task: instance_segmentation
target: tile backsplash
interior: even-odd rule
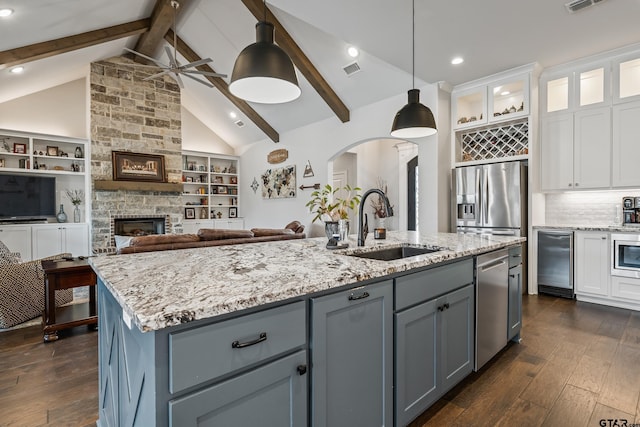
[[[640,196],[640,190],[617,190],[615,191],[593,192],[576,192],[552,194],[546,194],[546,205],[545,220],[547,225],[618,225],[622,223],[622,198],[626,196]]]

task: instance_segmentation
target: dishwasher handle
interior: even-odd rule
[[[506,264],[506,259],[509,257],[507,253],[506,255],[500,257],[486,262],[486,263],[478,265],[477,268],[482,272],[484,272],[505,264]]]

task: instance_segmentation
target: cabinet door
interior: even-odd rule
[[[613,103],[619,103],[640,100],[640,54],[637,52],[620,57],[613,61]]]
[[[53,224],[51,225],[40,225],[32,227],[32,246],[33,258],[38,259],[62,253],[63,252],[62,239],[62,226],[58,224]]]
[[[468,89],[456,92],[452,94],[452,116],[454,123],[453,125],[454,129],[461,129],[478,126],[487,123],[487,86],[482,86]]]
[[[608,237],[608,233],[592,232],[576,232],[575,235],[576,242],[575,247],[575,293],[579,294],[583,293],[607,296],[609,292],[610,268],[609,269],[610,249]]]
[[[396,340],[396,382],[395,386],[396,400],[396,425],[406,425],[419,415],[441,396],[437,387],[437,353],[439,349],[437,341],[437,301],[434,299],[401,312],[395,315]]]
[[[611,114],[610,107],[603,107],[595,109],[584,110],[575,113],[574,120],[575,127],[574,132],[574,189],[586,189],[609,188],[611,184]]]
[[[560,190],[573,189],[573,144],[574,136],[573,113],[565,113],[543,118],[541,125],[541,158],[540,162],[541,174],[541,190]]]
[[[508,289],[509,298],[508,301],[508,326],[507,337],[510,341],[520,333],[522,321],[522,264],[509,268]]]
[[[214,221],[214,227],[217,229],[223,229],[238,230],[244,228],[244,221],[241,219],[222,219]]]
[[[441,378],[440,394],[444,393],[472,372],[474,363],[475,301],[474,288],[472,284],[463,288],[438,298],[437,303],[440,319],[440,351],[438,364]]]
[[[311,398],[312,426],[391,426],[393,421],[392,385],[393,381],[393,321],[392,314],[393,294],[392,281],[385,281],[380,283],[317,298],[311,299],[312,319],[311,332],[312,394]]]
[[[27,226],[5,226],[0,228],[0,241],[5,244],[10,251],[15,253],[19,253],[22,261],[29,261],[32,259],[31,236],[31,227]]]
[[[612,141],[613,145],[613,176],[612,183],[613,187],[636,187],[640,186],[640,169],[638,166],[638,159],[640,159],[640,124],[640,102],[633,102],[613,106],[613,137]]]
[[[307,424],[307,384],[306,351],[301,351],[292,355],[285,357],[221,383],[178,399],[169,402],[169,426],[177,427],[262,426],[268,427],[303,426]]]
[[[183,233],[188,234],[196,234],[200,228],[214,228],[214,220],[208,221],[202,221],[204,220],[196,221],[189,221],[185,220],[183,223]]]
[[[86,224],[69,224],[61,227],[62,235],[61,234],[62,242],[62,251],[70,253],[75,257],[80,256],[89,256],[89,243],[88,228]]]

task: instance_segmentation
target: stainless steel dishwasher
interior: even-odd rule
[[[477,258],[476,271],[476,357],[475,370],[477,371],[507,344],[508,326],[508,251],[504,249],[481,255]]]
[[[539,293],[543,293],[561,297],[574,298],[573,257],[573,232],[565,230],[539,230],[537,236],[537,253],[538,257],[537,266],[537,275],[538,289]]]

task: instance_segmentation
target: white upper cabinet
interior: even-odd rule
[[[458,92],[452,95],[452,101],[453,117],[455,121],[454,128],[461,129],[479,126],[487,123],[487,87],[485,86],[475,87]]]
[[[617,103],[640,100],[640,51],[635,53],[619,57],[614,60],[612,65],[613,71],[613,102]]]
[[[510,79],[506,79],[493,83],[488,86],[488,94],[489,98],[488,105],[488,122],[493,122],[503,120],[509,120],[529,115],[529,75],[525,74]]]
[[[541,104],[543,113],[567,112],[573,109],[573,105],[569,103],[574,99],[570,98],[570,93],[573,87],[573,73],[568,73],[564,75],[551,76],[541,79]]]
[[[613,157],[612,168],[613,172],[612,183],[614,187],[640,187],[640,167],[638,167],[638,159],[640,159],[640,101],[636,102],[628,103],[613,106],[613,134],[612,139]]]

